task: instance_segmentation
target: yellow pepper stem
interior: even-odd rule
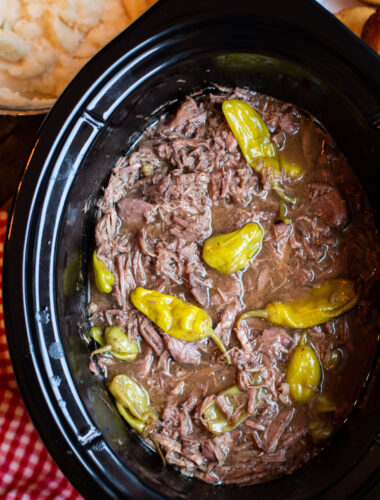
[[[152,433],[151,433],[148,435],[154,445],[156,450],[162,461],[164,466],[166,466],[166,460],[161,449],[161,448],[158,443],[154,437]]]
[[[213,329],[209,329],[207,333],[207,336],[213,339],[213,340],[219,348],[224,355],[226,360],[227,364],[231,364],[231,360],[229,355],[223,343],[219,337]]]
[[[283,190],[279,185],[277,181],[275,181],[272,183],[272,187],[275,192],[279,197],[279,198],[285,202],[293,204],[295,204],[297,200],[295,200],[297,199],[286,194]]]
[[[254,311],[249,311],[245,313],[242,314],[238,320],[238,325],[239,325],[241,321],[246,319],[250,317],[257,317],[261,318],[268,319],[268,312],[265,310],[252,310]]]
[[[280,200],[279,212],[279,216],[282,221],[283,222],[288,225],[290,224],[290,220],[287,216],[287,207],[283,199]]]
[[[117,401],[116,400],[116,405],[117,409],[122,416],[129,424],[130,425],[142,435],[146,427],[146,424],[132,415],[127,408],[125,408],[122,404]]]
[[[90,356],[93,356],[97,354],[101,354],[103,353],[110,352],[112,350],[112,346],[110,345],[106,345],[104,346],[99,348],[91,352]]]

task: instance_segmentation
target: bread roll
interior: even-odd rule
[[[375,50],[380,55],[380,8],[378,8],[375,13],[370,16],[366,22],[363,28],[361,36],[363,40]]]
[[[375,9],[370,7],[364,6],[359,6],[345,9],[337,13],[336,17],[352,31],[360,38],[364,25],[369,17],[375,12]]]
[[[380,6],[380,0],[362,0],[364,3],[372,5]]]

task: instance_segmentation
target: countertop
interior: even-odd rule
[[[38,130],[45,116],[46,115],[36,115],[32,116],[0,116],[0,208],[8,208],[10,204],[11,199],[16,191],[18,182],[36,138]]]

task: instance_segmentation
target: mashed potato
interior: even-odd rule
[[[156,0],[0,0],[0,106],[43,106],[52,104],[68,83],[89,58],[127,26]]]

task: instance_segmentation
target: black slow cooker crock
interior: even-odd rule
[[[378,442],[380,370],[374,359],[368,361],[368,375],[352,415],[327,448],[301,470],[268,483],[246,487],[216,487],[182,476],[171,467],[163,467],[158,457],[147,449],[122,421],[102,384],[88,371],[88,349],[80,336],[80,328],[86,321],[88,257],[94,245],[95,204],[117,158],[129,150],[149,121],[192,91],[223,85],[241,85],[292,102],[310,111],[324,123],[353,166],[366,190],[378,224],[380,220],[379,132],[376,128],[380,118],[380,59],[331,15],[312,0],[242,0],[235,2],[224,0],[161,1],[93,58],[68,87],[44,122],[20,183],[9,223],[4,275],[4,303],[7,335],[15,372],[28,410],[50,453],[76,488],[87,498],[185,498],[252,499],[359,498],[370,494],[379,482],[379,446]]]

